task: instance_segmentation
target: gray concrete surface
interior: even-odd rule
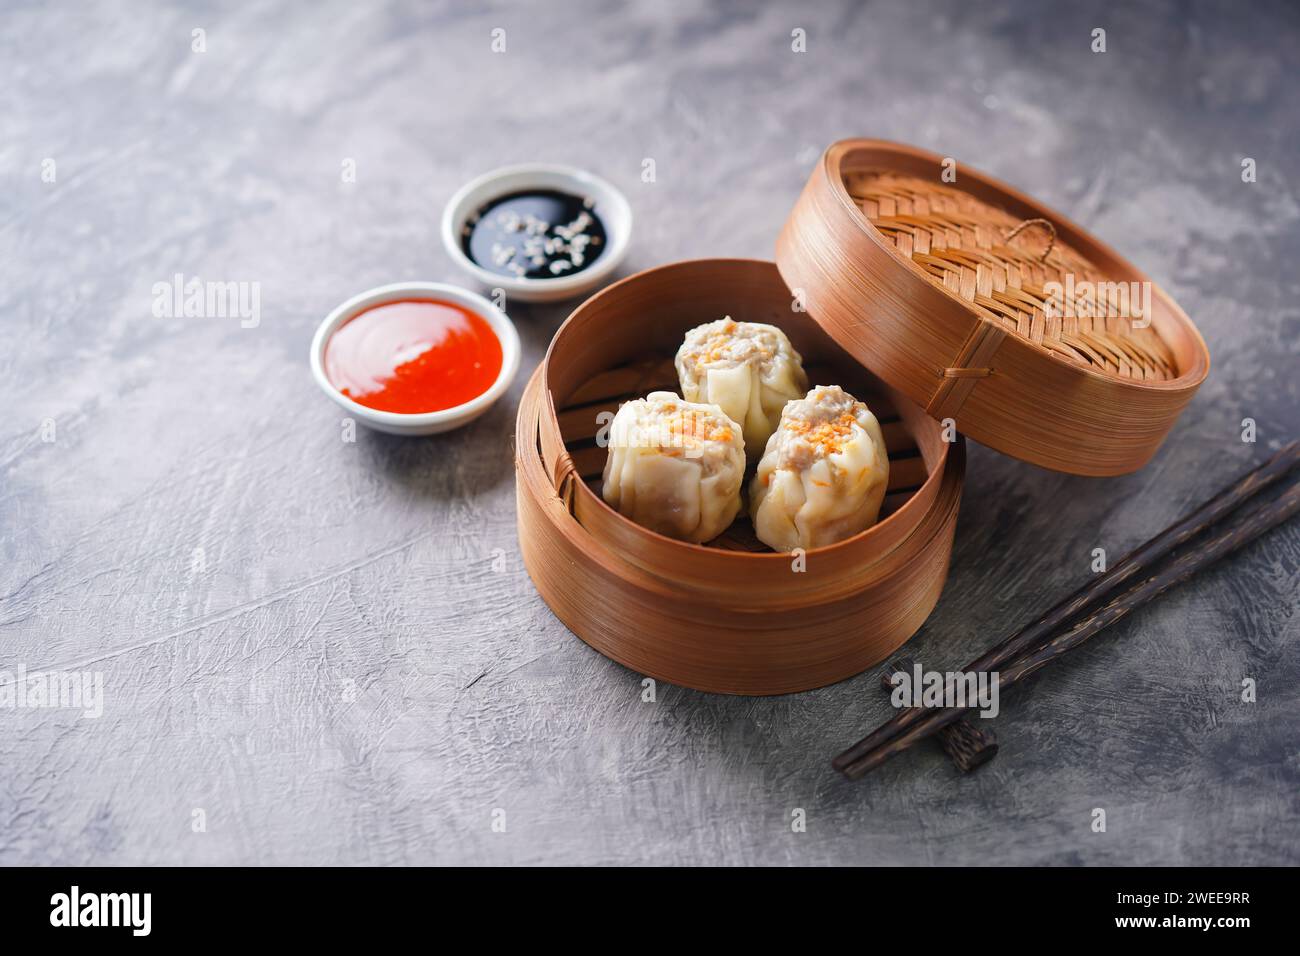
[[[872,675],[784,699],[736,699],[661,686],[655,704],[641,702],[641,677],[591,652],[552,617],[522,569],[515,540],[511,435],[522,375],[509,398],[474,426],[439,439],[341,438],[339,413],[309,379],[306,346],[319,319],[340,300],[375,284],[413,278],[464,281],[440,249],[435,228],[444,200],[470,175],[509,162],[544,158],[590,166],[627,190],[639,221],[626,272],[689,256],[766,256],[820,148],[846,135],[913,141],[997,174],[1072,215],[1144,266],[1199,322],[1214,356],[1213,374],[1154,462],[1139,474],[1105,482],[1054,475],[974,447],[948,590],[911,649],[931,667],[957,667],[1087,575],[1094,546],[1118,555],[1300,432],[1300,198],[1299,13],[1288,4],[1149,3],[1113,10],[1035,3],[636,4],[613,16],[594,4],[4,4],[0,43],[0,670],[99,672],[104,714],[16,706],[0,710],[0,863],[767,863],[1255,864],[1300,862],[1300,526],[1284,529],[1003,698],[998,760],[964,779],[929,747],[852,786],[829,771],[829,756],[891,713]],[[175,275],[260,283],[261,319],[155,317],[151,288]],[[531,371],[566,307],[513,307]],[[1107,30],[1107,52],[1090,51],[1092,28]],[[1242,158],[1256,160],[1259,181],[1242,183]],[[1241,441],[1241,419],[1257,421],[1258,442]],[[657,182],[640,182],[643,158],[656,159]],[[791,52],[793,29],[806,29],[807,53]],[[1240,701],[1245,677],[1257,681],[1257,703]],[[792,809],[806,810],[807,832],[791,832]],[[1092,832],[1093,808],[1106,809],[1107,832]],[[495,27],[506,29],[506,52],[489,49]]]

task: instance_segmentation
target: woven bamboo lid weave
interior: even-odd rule
[[[1147,462],[1209,371],[1209,354],[1196,328],[1173,300],[1124,259],[1064,217],[991,177],[913,147],[873,140],[848,140],[831,145],[817,166],[778,239],[776,262],[795,299],[854,358],[940,419],[952,419],[960,431],[1006,454],[1054,469],[1085,475],[1115,475],[1135,470]]]

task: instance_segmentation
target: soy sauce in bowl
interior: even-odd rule
[[[592,199],[553,189],[537,189],[511,193],[488,202],[468,218],[462,232],[462,249],[472,262],[490,273],[516,279],[556,279],[580,273],[596,262],[607,246],[606,228],[595,211]]]

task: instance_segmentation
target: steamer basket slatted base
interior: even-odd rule
[[[824,334],[806,313],[791,310],[791,296],[772,263],[743,260],[701,260],[662,267],[625,279],[580,306],[556,335],[546,361],[530,381],[520,407],[517,434],[519,532],[524,561],[542,596],[565,625],[595,649],[642,674],[700,690],[744,694],[777,694],[819,687],[859,673],[897,650],[921,625],[937,601],[946,577],[964,470],[964,444],[943,441],[941,428],[913,402],[873,377]],[[727,315],[782,326],[804,358],[811,384],[839,384],[869,404],[880,420],[891,458],[889,491],[879,524],[846,541],[806,553],[801,571],[790,555],[770,552],[742,517],[721,537],[701,547],[674,541],[637,526],[609,508],[599,496],[606,451],[595,442],[598,429],[621,402],[663,388],[678,391],[671,359],[687,329]]]

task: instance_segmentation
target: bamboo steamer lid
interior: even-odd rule
[[[926,151],[885,141],[857,139],[835,143],[824,153],[782,230],[776,246],[776,265],[795,299],[837,343],[875,374],[916,402],[934,419],[952,419],[959,431],[1001,452],[1048,468],[1081,475],[1106,476],[1131,472],[1146,464],[1210,370],[1209,353],[1197,329],[1177,304],[1136,268],[1070,220],[995,179]]]

